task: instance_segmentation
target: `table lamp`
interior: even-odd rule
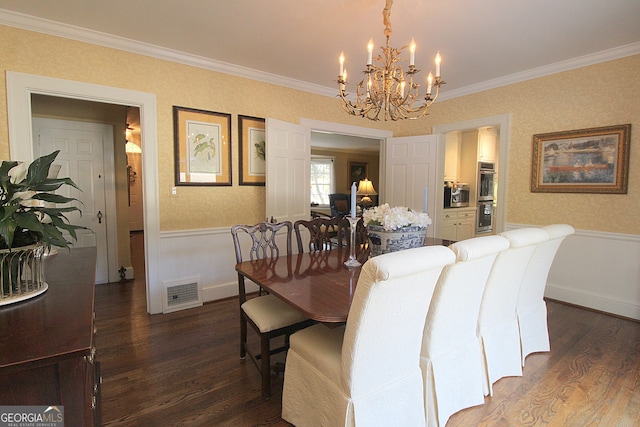
[[[374,188],[372,182],[366,178],[359,182],[358,188],[356,194],[362,196],[361,200],[362,206],[368,206],[372,203],[372,199],[368,196],[373,195],[378,195]]]

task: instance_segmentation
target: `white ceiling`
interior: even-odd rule
[[[372,36],[377,49],[384,42],[382,16],[385,0],[4,0],[0,0],[0,23],[189,63],[195,65],[333,96],[337,93],[335,81],[339,72],[338,56],[344,51],[349,77],[348,91],[353,92],[366,59],[366,44]],[[445,99],[603,61],[640,53],[640,0],[634,0],[415,0],[395,0],[391,10],[391,47],[404,47],[414,38],[417,44],[416,64],[423,79],[434,68],[433,59],[437,50],[442,54],[442,76],[447,83],[441,90],[440,99]]]
[[[378,47],[384,42],[382,16],[385,0],[57,0],[0,0],[0,23],[29,27],[45,26],[51,23],[26,21],[16,12],[128,39],[186,54],[195,55],[202,61],[213,60],[221,67],[230,65],[229,72],[257,70],[307,84],[313,89],[335,94],[339,53],[344,50],[350,83],[347,89],[352,91],[366,60],[366,45],[371,36]],[[443,57],[442,74],[447,83],[440,92],[442,98],[547,73],[640,52],[640,0],[440,0],[396,0],[391,9],[392,47],[403,47],[414,38],[417,44],[416,63],[423,77],[434,67],[433,59],[438,49]],[[75,27],[66,29],[75,38],[82,37]],[[51,27],[45,30],[54,33],[62,30]]]

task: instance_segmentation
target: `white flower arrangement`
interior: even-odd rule
[[[375,225],[382,226],[384,230],[391,231],[408,226],[416,226],[421,228],[425,228],[433,222],[427,213],[414,211],[406,207],[400,206],[391,207],[386,203],[364,211],[363,218],[364,225]]]

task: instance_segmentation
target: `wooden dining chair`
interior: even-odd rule
[[[247,298],[244,276],[238,274],[238,290],[240,310],[240,357],[245,358],[247,354],[261,373],[262,381],[262,394],[264,399],[269,399],[271,390],[271,355],[288,350],[288,337],[292,333],[315,323],[277,297],[268,294]],[[292,224],[289,220],[278,224],[265,222],[254,225],[236,225],[231,228],[237,263],[244,262],[242,247],[244,243],[249,245],[248,252],[250,260],[267,259],[275,259],[279,256],[292,255]],[[260,353],[251,351],[247,345],[247,324],[260,336]],[[271,350],[271,339],[282,336],[286,337],[284,345]],[[281,251],[278,241],[284,240],[287,252]]]
[[[343,217],[336,216],[328,218],[315,218],[311,220],[299,220],[295,222],[293,226],[299,253],[329,250],[336,247],[342,247],[345,240],[349,235],[349,222]]]

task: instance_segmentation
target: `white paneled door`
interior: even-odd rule
[[[37,118],[33,117],[34,156],[39,157],[57,150],[61,150],[54,163],[62,166],[58,177],[69,177],[80,187],[80,191],[67,186],[57,190],[60,194],[78,199],[74,204],[82,211],[81,216],[76,212],[69,213],[67,217],[71,223],[83,226],[88,230],[79,230],[74,247],[97,246],[96,283],[105,283],[118,280],[114,277],[109,277],[109,265],[115,261],[117,271],[116,250],[115,242],[110,251],[108,233],[115,235],[115,208],[107,208],[106,186],[105,161],[110,159],[110,169],[113,170],[113,148],[109,159],[105,159],[105,147],[112,147],[113,131],[111,126],[101,124]]]
[[[281,222],[287,220],[294,222],[299,219],[309,220],[310,216],[310,129],[306,127],[273,119],[266,118],[266,216],[268,220],[272,219],[276,222]]]
[[[425,193],[427,197],[427,212],[434,218],[436,186],[438,182],[436,173],[437,165],[437,135],[421,135],[423,136],[387,138],[386,151],[385,200],[390,206],[406,206],[414,210],[423,211],[425,206]],[[427,232],[429,236],[433,236],[434,227],[430,226]]]

